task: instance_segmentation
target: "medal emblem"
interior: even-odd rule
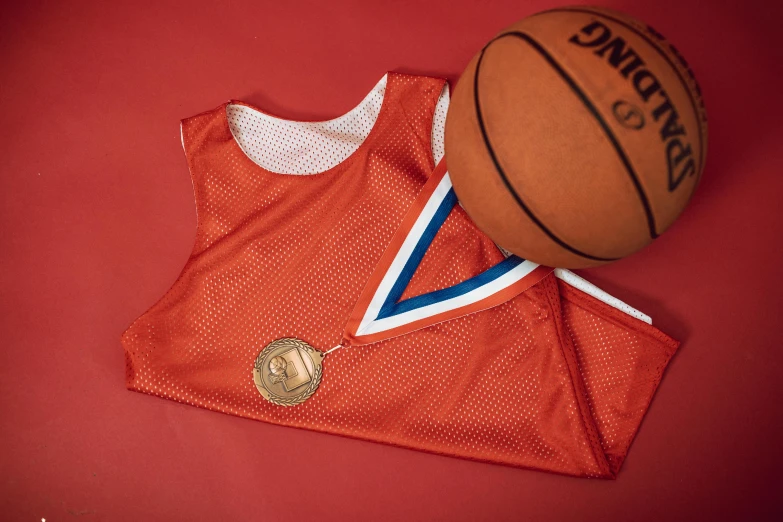
[[[291,406],[299,404],[314,394],[320,383],[322,375],[322,362],[325,354],[316,350],[305,342],[294,338],[283,338],[274,341],[267,345],[260,353],[255,362],[253,372],[254,381],[258,390],[264,398],[275,404],[285,406]]]

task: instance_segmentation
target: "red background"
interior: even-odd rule
[[[783,162],[779,68],[783,60],[779,2],[607,0],[606,4],[640,17],[669,37],[689,60],[702,85],[710,118],[710,150],[701,186],[681,220],[647,250],[615,264],[581,273],[591,281],[653,316],[656,325],[682,342],[616,482],[585,480],[453,459],[240,419],[126,391],[120,333],[171,285],[189,254],[196,228],[191,186],[180,144],[178,121],[236,97],[288,118],[327,119],[351,109],[387,70],[448,76],[454,82],[472,55],[500,28],[532,12],[562,4],[556,1],[440,2],[255,2],[198,1],[176,5],[158,2],[24,2],[4,6],[0,26],[1,137],[0,350],[0,517],[4,520],[345,520],[745,520],[780,517],[783,350],[781,293]]]

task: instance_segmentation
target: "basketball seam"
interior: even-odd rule
[[[480,53],[474,78],[474,103],[478,123],[487,150],[498,174],[512,196],[520,207],[537,226],[549,237],[559,245],[571,252],[586,258],[601,261],[612,261],[620,258],[604,258],[588,254],[577,249],[558,237],[544,225],[542,221],[535,216],[512,185],[501,166],[489,139],[483,119],[480,106],[478,81],[480,72],[480,67],[486,50],[494,41],[507,36],[515,36],[526,42],[534,48],[564,80],[592,114],[604,131],[624,165],[634,185],[646,215],[650,235],[654,240],[657,236],[654,218],[646,195],[631,164],[613,133],[594,106],[579,87],[546,50],[528,35],[520,32],[511,32],[500,35],[488,43]]]
[[[585,253],[570,245],[553,233],[532,211],[524,202],[510,182],[501,166],[489,139],[484,122],[480,107],[478,82],[481,63],[486,49],[497,39],[493,39],[481,51],[474,76],[474,106],[479,127],[485,146],[499,176],[509,192],[517,204],[534,223],[551,239],[556,243],[570,252],[585,258],[597,261],[603,261],[607,262],[616,260],[620,258],[604,258]]]
[[[703,132],[701,122],[701,116],[698,105],[691,89],[678,67],[660,46],[639,30],[623,20],[614,17],[610,15],[582,8],[574,7],[566,7],[553,9],[545,12],[579,12],[589,14],[611,20],[625,27],[636,34],[653,47],[664,59],[674,71],[683,86],[684,86],[694,111],[697,123],[697,130],[699,142],[699,167],[697,177],[697,183],[702,175],[704,160],[704,153]]]
[[[525,41],[535,49],[549,63],[580,99],[599,124],[610,141],[631,179],[637,192],[647,218],[650,237],[654,239],[658,237],[655,219],[648,197],[629,159],[619,141],[606,121],[592,102],[575,81],[544,47],[527,34],[520,32],[511,32],[500,36],[495,39],[505,36],[515,36]]]

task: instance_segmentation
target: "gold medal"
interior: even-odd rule
[[[259,354],[255,362],[253,371],[254,381],[258,390],[264,398],[275,404],[285,406],[292,406],[302,403],[315,393],[320,383],[322,376],[322,363],[325,353],[316,350],[305,342],[294,338],[282,338],[274,341],[267,345]]]

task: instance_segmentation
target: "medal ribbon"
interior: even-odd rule
[[[457,202],[444,160],[440,162],[406,215],[376,267],[349,318],[341,346],[359,346],[377,342],[500,305],[516,296],[541,280],[553,270],[513,255],[478,275],[451,287],[402,300],[400,299],[431,243]]]

